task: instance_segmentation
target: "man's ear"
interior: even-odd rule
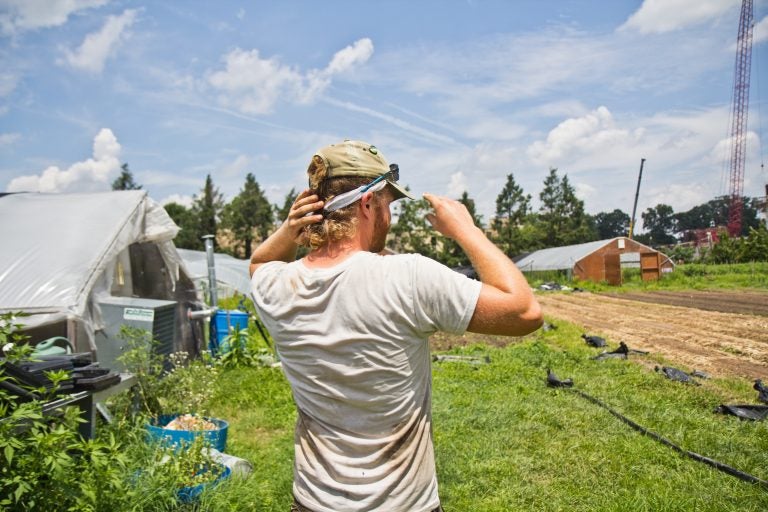
[[[368,215],[373,213],[374,209],[373,208],[373,192],[369,191],[363,192],[360,202],[361,208],[364,215]]]

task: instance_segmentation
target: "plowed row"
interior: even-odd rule
[[[552,318],[569,321],[581,326],[586,332],[605,335],[614,342],[623,341],[633,348],[659,353],[671,361],[718,376],[736,376],[768,380],[768,293],[746,292],[704,292],[623,294],[614,296],[598,295],[590,293],[545,293],[536,294],[546,315]]]

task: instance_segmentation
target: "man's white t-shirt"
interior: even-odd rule
[[[361,251],[332,268],[310,269],[299,260],[291,263],[273,262],[259,266],[252,279],[253,298],[258,312],[276,344],[284,372],[291,386],[298,413],[295,435],[294,495],[302,505],[318,512],[366,511],[371,512],[427,512],[439,506],[431,430],[431,361],[427,337],[437,331],[464,333],[472,317],[482,285],[430,259],[416,254],[383,256]]]

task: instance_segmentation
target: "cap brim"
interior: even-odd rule
[[[398,200],[403,198],[414,199],[416,198],[409,193],[405,188],[398,183],[393,181],[387,180],[388,185],[390,185],[392,189],[394,196],[394,200]]]

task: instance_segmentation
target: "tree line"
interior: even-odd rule
[[[560,174],[557,168],[551,168],[538,195],[539,207],[535,211],[531,205],[532,195],[526,193],[510,173],[496,199],[494,215],[487,224],[477,212],[475,202],[465,190],[459,199],[467,208],[475,222],[503,252],[512,258],[540,249],[576,244],[628,235],[630,216],[619,208],[591,215],[585,212],[584,201],[578,198],[567,174]],[[252,173],[248,173],[240,192],[227,203],[209,174],[189,207],[176,203],[167,203],[164,208],[181,230],[173,241],[178,248],[204,250],[203,235],[216,234],[218,249],[239,258],[248,258],[256,244],[266,239],[285,218],[297,195],[294,188],[287,194],[281,204],[271,204]],[[729,198],[724,196],[716,198],[683,212],[675,213],[671,205],[659,204],[642,212],[643,232],[633,236],[638,241],[657,248],[691,240],[692,231],[727,224]],[[398,201],[387,247],[396,252],[417,252],[453,267],[470,264],[457,243],[443,237],[430,228],[426,216],[430,209],[426,200]],[[758,199],[744,197],[742,235],[748,239],[754,232],[759,242],[765,238],[758,216]],[[123,164],[121,174],[113,183],[113,190],[141,189],[134,180],[128,165]],[[727,254],[740,253],[732,248]]]

